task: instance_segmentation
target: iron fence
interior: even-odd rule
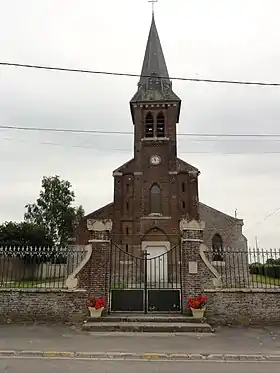
[[[85,255],[86,251],[84,246],[72,246],[68,247],[0,247],[0,288],[66,288],[65,282],[67,278],[81,262]],[[220,281],[221,288],[248,288],[271,289],[280,289],[280,249],[247,249],[226,248],[217,250],[208,250],[208,259],[219,275]],[[114,263],[118,266],[124,265],[123,261],[113,256]],[[128,272],[122,272],[122,277],[128,273],[132,272],[134,267],[130,263]]]
[[[217,251],[215,250],[210,250],[208,259],[219,274],[222,288],[239,288],[280,289],[280,249],[235,249],[228,248]]]
[[[65,282],[67,278],[79,264],[85,255],[85,246],[71,246],[69,247],[0,247],[0,288],[66,288]]]

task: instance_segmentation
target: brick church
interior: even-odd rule
[[[173,90],[154,18],[153,16],[149,34],[140,78],[136,92],[130,102],[130,107],[134,132],[134,157],[119,167],[113,172],[114,182],[114,198],[113,202],[87,215],[78,227],[76,236],[77,244],[86,245],[91,239],[90,223],[95,220],[112,220],[112,241],[120,247],[125,252],[138,256],[141,251],[147,248],[147,243],[158,246],[157,255],[161,252],[160,247],[167,250],[178,241],[180,234],[180,222],[183,218],[189,221],[194,219],[205,222],[204,239],[205,245],[214,249],[216,254],[212,261],[223,261],[223,248],[246,248],[247,243],[242,231],[243,221],[230,216],[202,203],[199,199],[198,186],[199,170],[178,157],[177,150],[177,124],[180,120],[181,100]]]

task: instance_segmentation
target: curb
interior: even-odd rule
[[[174,361],[178,360],[191,361],[240,361],[249,361],[253,362],[260,361],[280,362],[280,355],[275,355],[247,354],[200,354],[162,353],[147,353],[143,354],[137,353],[113,352],[73,352],[51,351],[28,351],[20,350],[22,351],[10,350],[2,350],[0,353],[0,358],[43,358],[55,359],[59,358],[74,359],[87,359],[98,360],[102,359],[119,360],[161,360]]]

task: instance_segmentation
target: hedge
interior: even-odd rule
[[[250,273],[252,274],[265,276],[279,279],[280,277],[280,265],[268,265],[264,264],[266,265],[251,265],[250,268]]]

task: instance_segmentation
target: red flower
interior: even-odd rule
[[[105,307],[105,302],[106,304],[105,298],[99,299],[98,299],[95,297],[91,297],[88,299],[87,306],[92,308],[99,309]]]
[[[204,308],[207,302],[208,298],[204,296],[200,295],[198,296],[193,298],[189,298],[187,302],[187,307],[190,308],[196,309],[200,309]]]

